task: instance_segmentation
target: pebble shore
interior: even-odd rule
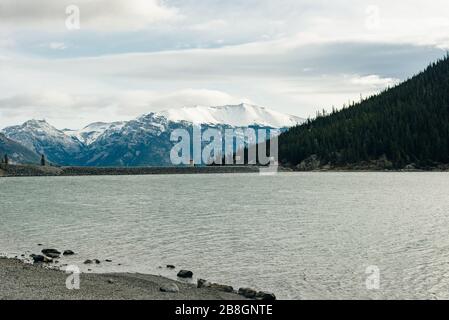
[[[175,281],[163,277],[150,275],[122,273],[111,274],[80,273],[80,288],[69,290],[66,286],[66,281],[69,274],[61,270],[48,269],[44,264],[28,264],[16,259],[0,258],[0,300],[7,300],[241,300],[247,298],[236,293],[225,292],[213,287],[204,287],[198,288],[193,284]]]

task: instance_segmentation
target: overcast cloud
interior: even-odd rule
[[[31,118],[44,118],[59,127],[79,128],[91,122],[129,119],[144,113],[175,107],[195,105],[217,105],[250,102],[302,117],[313,116],[317,109],[340,107],[345,103],[377,92],[411,76],[436,59],[442,57],[449,46],[449,4],[445,1],[400,0],[396,1],[338,0],[334,1],[314,0],[230,0],[226,1],[210,0],[95,0],[39,0],[0,0],[0,127],[20,123]],[[67,5],[77,5],[80,11],[80,29],[67,30]]]

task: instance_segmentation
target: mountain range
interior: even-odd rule
[[[176,129],[184,129],[191,132],[193,124],[201,126],[203,131],[209,128],[216,128],[220,130],[246,127],[280,129],[286,129],[304,122],[301,118],[284,114],[262,107],[245,104],[214,107],[195,106],[149,113],[130,121],[107,123],[100,122],[92,123],[80,130],[57,129],[44,120],[30,120],[20,125],[8,127],[1,131],[3,139],[8,142],[9,149],[0,147],[0,153],[16,154],[11,159],[17,162],[28,162],[35,163],[43,153],[49,162],[59,165],[94,166],[164,166],[171,165],[170,152],[174,144],[170,139],[171,132]]]

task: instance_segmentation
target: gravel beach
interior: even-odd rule
[[[66,288],[66,280],[69,275],[63,271],[49,269],[39,265],[26,264],[19,260],[14,259],[0,258],[0,299],[5,300],[241,300],[245,298],[237,294],[224,292],[211,288],[198,288],[194,285],[175,281],[158,276],[138,274],[80,274],[80,290],[70,290]],[[179,289],[177,293],[161,292],[160,287],[165,286],[171,287],[174,283]]]

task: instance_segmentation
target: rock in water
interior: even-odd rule
[[[256,299],[259,300],[268,301],[272,301],[276,300],[276,296],[272,293],[264,292],[261,291],[256,294]]]
[[[91,264],[94,262],[92,260],[88,259],[84,261],[84,264]]]
[[[238,290],[238,294],[250,299],[254,299],[256,296],[257,292],[255,290],[248,288],[241,288]]]
[[[173,265],[167,265],[166,267],[169,269],[175,269],[175,266]]]
[[[60,256],[59,254],[48,252],[50,253],[45,254],[47,257],[52,258],[59,258]]]
[[[193,272],[186,270],[180,270],[177,275],[178,277],[183,278],[192,278],[193,276]]]
[[[63,253],[63,255],[67,256],[68,255],[74,255],[75,253],[71,250],[65,250]]]
[[[48,253],[61,254],[61,252],[60,252],[56,249],[43,249],[41,252],[46,255]]]
[[[100,260],[96,259],[94,259],[93,262],[97,263],[95,264],[100,264],[101,263]]]
[[[30,257],[32,258],[34,263],[44,262],[44,258],[45,258],[44,256],[40,255],[31,254]]]
[[[56,249],[43,249],[41,252],[46,256],[52,258],[60,258],[58,257],[62,254]]]
[[[171,283],[169,284],[165,284],[160,287],[160,291],[162,292],[173,293],[177,293],[179,292],[179,288],[175,283]]]

